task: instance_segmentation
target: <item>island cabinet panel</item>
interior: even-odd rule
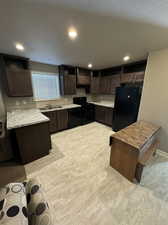
[[[96,121],[104,124],[110,126],[112,126],[113,110],[112,108],[108,107],[100,106],[96,105],[95,108],[95,119]]]
[[[13,130],[15,139],[15,153],[20,160],[22,164],[25,164],[31,162],[44,156],[49,154],[49,150],[51,149],[51,140],[49,130],[49,123],[47,122],[43,122],[45,123],[41,123],[24,127]]]
[[[22,70],[14,71],[7,69],[6,73],[6,77],[7,85],[8,96],[15,97],[28,97],[33,96],[32,84],[31,79],[31,72],[28,70]]]
[[[160,127],[145,121],[139,121],[135,123],[113,134],[112,134],[110,142],[111,142],[111,146],[110,165],[125,177],[129,180],[133,182],[135,178],[139,182],[140,182],[143,170],[143,168],[152,155],[155,154],[156,150],[158,146],[157,136],[160,129]]]

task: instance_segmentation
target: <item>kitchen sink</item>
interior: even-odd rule
[[[62,108],[62,106],[60,105],[51,106],[53,105],[48,105],[44,107],[39,108],[41,109],[39,110],[48,110],[53,109]]]

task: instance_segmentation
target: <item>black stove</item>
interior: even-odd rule
[[[81,105],[81,123],[82,125],[87,124],[94,121],[95,116],[94,115],[95,110],[94,109],[94,105],[90,103],[87,102],[87,97],[74,97],[73,99],[73,103],[76,104]]]

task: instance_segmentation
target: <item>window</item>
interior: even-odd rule
[[[37,100],[48,100],[55,99],[60,97],[59,81],[59,77],[58,74],[47,73],[41,72],[32,72],[32,81],[33,87],[34,99]]]

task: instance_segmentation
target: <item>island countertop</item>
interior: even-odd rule
[[[40,123],[49,121],[49,119],[44,115],[39,111],[41,110],[35,109],[29,109],[25,110],[16,110],[7,113],[7,129],[9,130],[13,129],[27,126]]]
[[[112,137],[117,139],[134,147],[138,149],[142,148],[145,143],[154,135],[155,135],[160,128],[160,127],[148,122],[143,121],[139,121],[135,123],[113,134]]]

